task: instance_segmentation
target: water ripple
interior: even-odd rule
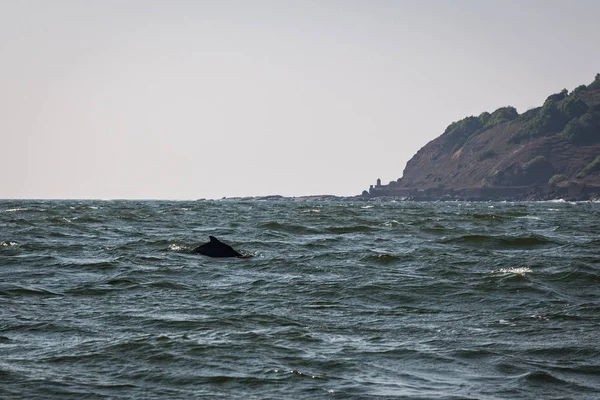
[[[435,203],[385,202],[375,203],[231,200],[187,202],[145,201],[29,201],[1,200],[0,205],[0,367],[0,398],[256,398],[422,398],[463,399],[596,398],[600,388],[599,303],[600,259],[597,254],[600,203]],[[217,236],[241,251],[255,255],[248,259],[211,259],[188,252],[210,235]]]

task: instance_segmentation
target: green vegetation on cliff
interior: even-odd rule
[[[577,176],[579,179],[584,178],[589,174],[593,172],[600,171],[600,156],[597,156],[594,160],[585,167]]]
[[[517,110],[513,107],[509,106],[498,109],[491,114],[487,112],[482,113],[478,117],[470,116],[458,121],[454,122],[446,128],[444,134],[446,147],[449,148],[454,152],[461,148],[468,139],[473,136],[481,133],[497,125],[514,120],[518,117]]]
[[[595,142],[600,140],[600,132],[598,128],[600,124],[600,104],[589,104],[584,100],[585,96],[594,103],[589,97],[590,92],[600,89],[600,74],[597,74],[595,80],[588,86],[582,85],[578,87],[569,95],[568,91],[564,89],[560,92],[549,96],[542,107],[529,114],[523,125],[511,138],[511,143],[519,143],[541,137],[560,133],[564,139],[574,143]]]
[[[576,144],[593,143],[600,141],[600,105],[596,105],[586,109],[586,112],[570,120],[565,127],[561,134],[561,137],[568,141]]]
[[[561,182],[565,181],[569,179],[567,175],[563,174],[556,174],[552,176],[548,182],[550,185],[554,185]]]

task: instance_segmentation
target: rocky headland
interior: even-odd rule
[[[598,74],[590,85],[581,85],[570,92],[566,89],[549,96],[541,106],[519,114],[514,107],[509,106],[475,116],[470,116],[450,124],[441,135],[424,146],[407,162],[402,177],[385,185],[379,181],[368,190],[363,192],[363,196],[373,198],[389,197],[416,200],[545,200],[553,199],[580,200],[600,199],[600,74]]]

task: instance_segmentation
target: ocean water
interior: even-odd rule
[[[598,399],[600,391],[600,203],[543,202],[539,203],[220,201],[177,202],[159,201],[20,201],[0,200],[0,399],[166,399],[171,398],[324,399]],[[245,259],[213,259],[189,253],[192,248],[206,241],[211,234],[253,257]]]

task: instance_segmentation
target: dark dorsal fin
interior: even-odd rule
[[[230,246],[220,241],[214,236],[209,236],[210,242],[201,245],[192,250],[192,252],[212,257],[240,257],[244,258],[245,256],[241,254],[236,251]]]

